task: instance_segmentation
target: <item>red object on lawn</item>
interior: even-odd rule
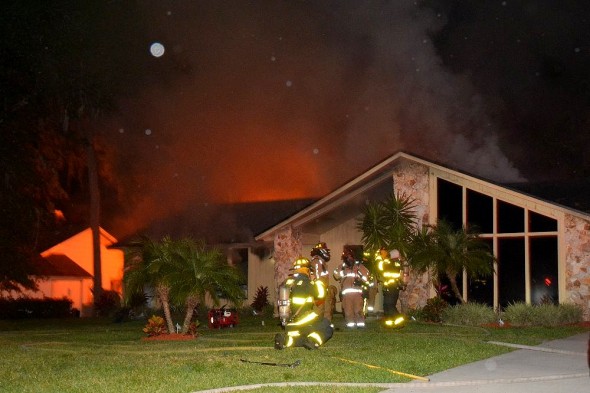
[[[208,325],[209,329],[218,329],[228,327],[233,327],[237,325],[239,321],[237,310],[225,308],[225,306],[218,309],[210,309],[208,312]]]

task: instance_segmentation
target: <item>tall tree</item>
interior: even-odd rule
[[[84,221],[89,222],[93,230],[95,267],[95,300],[99,298],[101,287],[100,257],[98,244],[100,216],[99,186],[104,185],[99,156],[95,156],[97,124],[103,114],[115,110],[117,98],[133,91],[133,86],[137,86],[145,48],[136,44],[143,42],[143,20],[135,2],[82,2],[71,0],[48,2],[33,0],[5,1],[0,19],[0,89],[3,93],[0,111],[0,164],[5,175],[0,185],[2,207],[0,241],[3,257],[0,261],[0,288],[14,289],[21,285],[34,288],[34,283],[30,281],[31,261],[43,247],[51,244],[50,236],[58,227],[53,215],[56,206],[64,206],[67,199],[77,194],[90,194],[91,213]]]
[[[174,243],[170,237],[165,237],[159,242],[153,240],[143,235],[139,240],[132,242],[129,246],[125,254],[125,270],[124,274],[125,292],[125,297],[127,301],[135,295],[139,294],[143,295],[148,288],[153,288],[162,305],[164,315],[169,333],[174,333],[174,325],[170,309],[170,286],[169,281],[164,272],[167,265],[171,264],[174,257]]]

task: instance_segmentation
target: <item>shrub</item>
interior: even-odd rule
[[[143,332],[146,333],[149,337],[161,335],[167,333],[166,323],[163,318],[159,316],[153,315],[148,321],[147,325],[143,328]]]
[[[251,306],[256,313],[262,313],[265,307],[269,305],[269,292],[268,287],[264,286],[265,287],[261,286],[257,289],[254,300]]]
[[[428,298],[426,305],[422,308],[418,314],[419,318],[427,322],[442,322],[442,313],[449,305],[446,301],[439,297],[434,297],[429,299]]]
[[[121,297],[116,291],[104,290],[98,300],[95,303],[95,311],[98,316],[111,316],[115,314],[117,310],[121,309]]]
[[[148,298],[145,293],[135,293],[125,298],[123,307],[117,308],[114,312],[114,322],[119,323],[131,320],[141,319],[145,319],[150,312],[147,306]]]
[[[466,303],[448,307],[442,311],[442,319],[445,323],[461,325],[477,326],[496,322],[498,318],[492,307],[488,306],[488,305],[475,302]]]
[[[583,309],[578,305],[569,303],[565,303],[558,306],[558,311],[559,319],[562,323],[567,324],[579,323],[583,321]]]
[[[72,300],[65,298],[59,299],[47,298],[39,299],[22,297],[14,299],[0,299],[0,319],[13,319],[36,318],[63,318],[72,316]]]
[[[195,338],[198,337],[198,331],[199,323],[197,320],[196,322],[192,322],[190,323],[186,334],[194,336]]]
[[[146,293],[135,293],[131,295],[126,300],[126,306],[132,310],[138,315],[144,312],[145,308],[147,307],[148,299]]]
[[[582,308],[573,304],[566,304],[554,305],[550,304],[530,305],[523,302],[516,302],[508,305],[503,313],[503,318],[514,326],[556,326],[566,324],[577,323],[582,320]]]

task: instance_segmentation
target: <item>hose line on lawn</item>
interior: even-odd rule
[[[429,378],[419,376],[402,372],[400,371],[393,370],[386,368],[369,364],[364,363],[348,359],[337,357],[333,357],[336,359],[350,363],[362,365],[370,368],[381,369],[386,370],[392,373],[407,377],[412,379],[424,381],[428,382]]]

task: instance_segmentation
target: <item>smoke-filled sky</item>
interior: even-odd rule
[[[137,94],[120,103],[120,111],[106,122],[103,133],[119,183],[118,203],[123,207],[115,217],[103,210],[106,228],[121,237],[151,228],[151,233],[181,231],[215,223],[242,232],[233,218],[210,209],[218,204],[319,198],[394,153],[402,150],[499,182],[535,181],[589,176],[590,163],[588,159],[590,40],[589,6],[568,1],[358,1],[232,1],[156,0],[142,2],[149,35],[136,45],[144,47],[146,81]],[[165,52],[158,57],[149,53],[152,43],[162,43]]]

